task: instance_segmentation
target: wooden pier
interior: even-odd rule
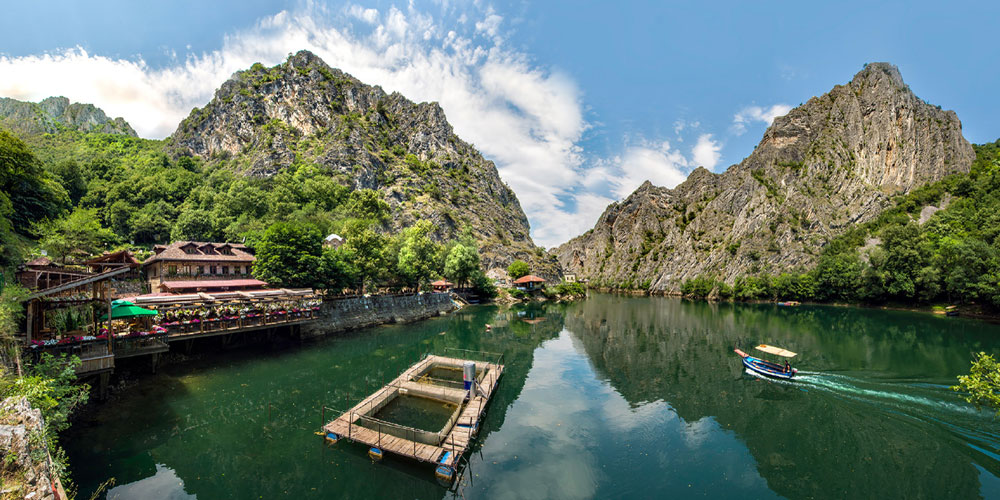
[[[323,433],[330,440],[346,439],[365,444],[381,452],[386,451],[422,462],[433,463],[441,466],[453,472],[476,434],[488,403],[496,388],[504,369],[501,356],[492,362],[434,355],[428,355],[405,371],[391,382],[324,426]],[[441,432],[411,428],[377,419],[373,415],[396,396],[409,395],[458,403],[456,413]],[[466,399],[468,392],[459,386],[427,378],[426,373],[435,366],[461,367],[467,362],[475,362],[477,371],[477,387],[472,397]]]

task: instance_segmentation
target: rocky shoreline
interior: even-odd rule
[[[27,398],[7,398],[0,405],[0,448],[3,454],[0,476],[2,480],[1,498],[22,498],[36,500],[63,499],[67,498],[45,442],[41,411],[31,407]]]

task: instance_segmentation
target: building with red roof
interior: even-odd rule
[[[530,274],[517,279],[513,283],[517,289],[527,291],[532,291],[540,289],[543,287],[546,280],[537,276]]]
[[[445,280],[438,280],[431,283],[432,289],[436,292],[448,292],[454,285],[454,284]]]

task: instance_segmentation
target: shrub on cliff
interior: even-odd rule
[[[509,277],[513,280],[518,279],[529,274],[531,270],[529,264],[521,260],[516,260],[510,264],[507,269]]]

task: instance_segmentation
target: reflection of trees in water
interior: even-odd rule
[[[557,337],[563,326],[563,306],[504,309],[479,305],[439,319],[374,328],[329,337],[303,346],[272,352],[265,347],[208,355],[193,363],[166,368],[157,376],[145,378],[118,402],[96,409],[92,422],[77,422],[69,438],[74,475],[81,484],[81,495],[113,474],[121,485],[154,475],[157,462],[175,471],[187,492],[206,498],[272,498],[316,495],[316,491],[336,492],[345,497],[370,497],[372,483],[380,484],[380,491],[390,497],[416,497],[440,494],[429,469],[403,462],[397,467],[371,467],[363,448],[345,443],[326,450],[312,433],[320,427],[320,405],[344,409],[381,387],[427,353],[459,355],[444,349],[448,347],[505,353],[506,371],[490,404],[480,442],[502,425],[507,409],[520,394],[533,361],[533,353],[542,342]],[[518,311],[527,311],[545,320],[534,324],[519,321]],[[404,472],[407,478],[395,484],[390,478]],[[268,405],[272,405],[272,421],[268,423]],[[414,486],[413,477],[427,479]],[[345,481],[344,475],[358,476]]]
[[[565,327],[579,339],[597,369],[632,406],[665,399],[686,422],[694,422],[706,416],[714,417],[723,427],[737,432],[757,461],[759,472],[777,493],[791,497],[922,497],[946,494],[953,497],[978,497],[978,472],[971,464],[966,447],[935,426],[824,393],[743,378],[741,364],[731,349],[738,338],[776,343],[802,353],[802,360],[823,368],[842,366],[881,369],[886,366],[904,373],[911,363],[932,363],[917,370],[952,370],[952,357],[964,349],[954,337],[917,322],[905,323],[907,316],[852,309],[810,308],[785,312],[769,306],[693,303],[667,299],[596,295],[568,311]],[[904,318],[894,324],[891,317]]]

